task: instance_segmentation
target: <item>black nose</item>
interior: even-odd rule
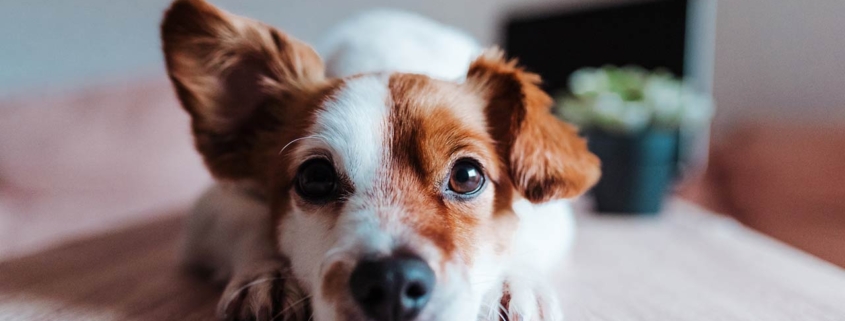
[[[405,321],[414,318],[423,308],[429,300],[435,283],[435,275],[429,266],[421,259],[414,257],[403,256],[405,257],[389,257],[376,260],[368,260],[360,262],[355,268],[351,275],[349,284],[353,297],[366,314],[377,321]]]

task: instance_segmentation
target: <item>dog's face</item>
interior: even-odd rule
[[[456,84],[435,81],[423,76],[403,74],[374,74],[343,80],[316,110],[305,131],[296,136],[302,138],[282,150],[277,189],[286,193],[280,200],[280,246],[290,258],[297,275],[315,295],[314,308],[317,320],[363,320],[362,313],[381,314],[379,303],[367,303],[373,296],[389,295],[390,289],[382,289],[378,275],[357,277],[367,269],[396,274],[398,278],[407,278],[423,292],[410,309],[402,314],[419,314],[421,320],[470,320],[477,311],[481,293],[494,283],[481,284],[481,277],[496,275],[495,266],[484,264],[484,253],[492,254],[497,240],[491,233],[496,221],[507,218],[495,216],[495,196],[501,182],[501,172],[493,140],[487,131],[482,98]]]
[[[536,203],[579,195],[598,179],[598,162],[572,128],[549,114],[550,98],[537,87],[538,77],[521,70],[498,53],[482,55],[470,66],[465,83],[444,82],[413,74],[369,74],[341,79],[326,79],[320,58],[310,47],[261,23],[227,14],[199,0],[174,3],[162,27],[168,71],[184,107],[191,115],[196,144],[212,173],[220,179],[242,181],[267,197],[278,226],[277,235],[280,251],[287,256],[301,285],[311,293],[315,320],[474,320],[485,295],[497,286],[517,220],[511,208],[513,201],[524,198]]]

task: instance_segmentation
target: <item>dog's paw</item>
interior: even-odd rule
[[[500,304],[500,317],[506,321],[562,321],[564,317],[556,293],[550,288],[542,284],[534,284],[519,282],[512,282],[505,285],[502,298]]]
[[[223,320],[290,321],[307,321],[310,317],[310,303],[306,294],[301,290],[290,271],[289,266],[281,260],[273,260],[255,264],[247,271],[242,271],[233,275],[224,291],[217,308],[218,317]]]

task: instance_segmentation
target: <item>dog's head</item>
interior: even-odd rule
[[[551,100],[538,86],[539,78],[504,59],[500,52],[487,52],[471,64],[464,83],[445,82],[414,74],[367,74],[341,79],[326,78],[320,57],[308,45],[261,23],[226,13],[198,0],[175,2],[161,27],[168,71],[184,108],[190,113],[196,145],[214,177],[246,183],[267,198],[276,221],[279,250],[290,259],[299,283],[312,294],[316,320],[437,320],[474,320],[483,296],[501,271],[500,258],[509,251],[510,236],[518,223],[511,204],[522,198],[537,203],[580,195],[599,178],[598,161],[572,127],[555,119],[549,112]]]

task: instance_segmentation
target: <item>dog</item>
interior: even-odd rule
[[[539,86],[540,77],[523,69],[497,49],[479,51],[473,41],[454,30],[416,16],[389,13],[361,16],[337,30],[324,45],[326,63],[310,46],[263,23],[233,15],[200,0],[176,0],[166,12],[160,29],[167,71],[183,108],[190,114],[195,145],[217,183],[202,196],[189,219],[184,264],[226,284],[217,311],[220,318],[234,320],[372,321],[561,320],[563,315],[554,290],[548,286],[548,278],[573,241],[574,223],[568,200],[586,192],[600,177],[600,164],[574,127],[555,118],[550,112],[552,100]]]

